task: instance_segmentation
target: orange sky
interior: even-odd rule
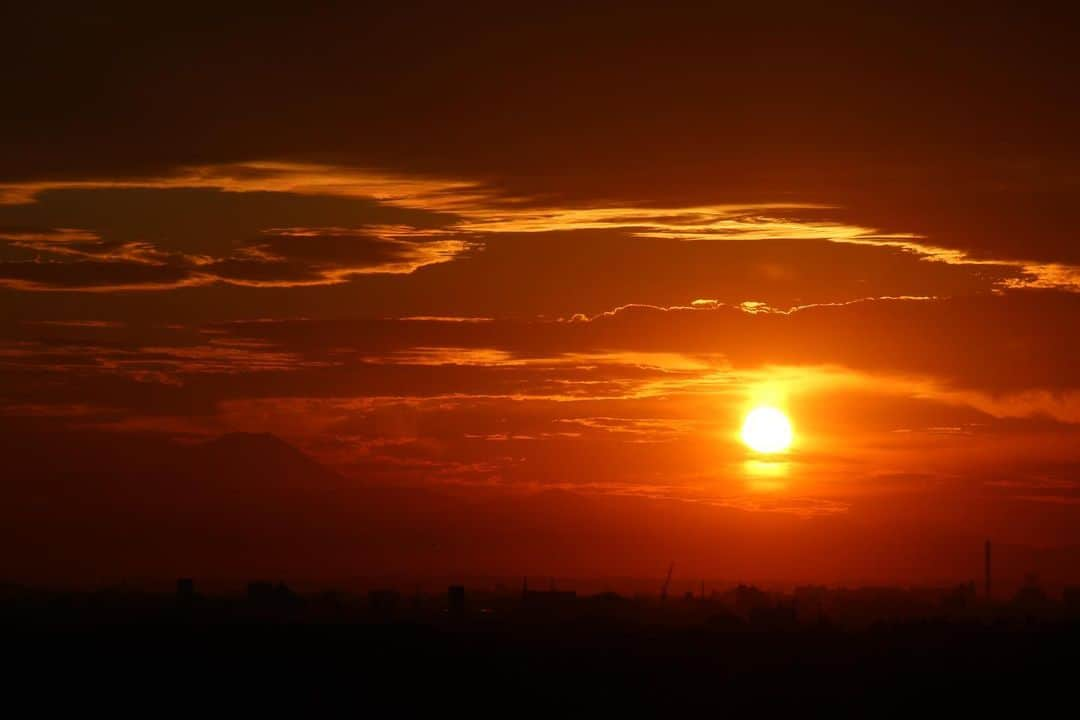
[[[193,7],[162,23],[149,12],[27,10],[9,23],[0,64],[10,76],[0,134],[0,420],[10,451],[5,483],[11,532],[0,577],[98,581],[188,573],[335,578],[384,573],[656,575],[673,559],[689,574],[734,580],[917,582],[974,578],[983,537],[1013,548],[1013,577],[1032,568],[1055,580],[1080,579],[1080,246],[1074,236],[1078,156],[1075,46],[1051,17],[1022,13],[779,12],[631,9],[622,6],[442,9],[408,4],[382,10],[222,16]],[[745,412],[761,402],[786,409],[797,441],[780,459],[758,458],[737,439]],[[233,432],[274,434],[323,468],[241,435],[219,446],[202,444]],[[264,459],[280,451],[298,464],[282,476]]]

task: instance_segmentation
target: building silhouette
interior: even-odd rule
[[[453,585],[448,587],[447,596],[447,603],[448,611],[451,616],[459,617],[464,615],[466,607],[465,592],[464,586],[458,585]]]
[[[253,581],[247,585],[247,599],[250,606],[257,611],[270,612],[288,612],[300,609],[304,604],[303,598],[292,591],[286,584],[279,582],[275,584],[268,581]]]
[[[373,612],[380,615],[389,615],[396,611],[400,604],[401,597],[398,591],[390,589],[376,589],[368,591],[368,601],[369,609]]]
[[[194,581],[192,578],[179,578],[176,583],[176,589],[175,594],[177,605],[182,608],[188,608],[193,605],[196,597]]]

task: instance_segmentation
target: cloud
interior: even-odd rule
[[[100,320],[39,320],[37,321],[27,321],[27,324],[34,325],[63,327],[88,328],[115,328],[124,327],[124,323],[118,321]]]
[[[0,204],[16,205],[35,202],[41,194],[54,191],[117,189],[211,189],[235,193],[262,192],[366,198],[373,198],[385,204],[432,209],[452,209],[485,193],[479,184],[467,181],[420,177],[340,166],[267,161],[181,167],[168,174],[119,178],[88,178],[69,180],[46,180],[0,183]]]
[[[812,219],[807,211],[840,210],[834,206],[790,203],[780,204],[761,203],[752,205],[712,205],[692,207],[669,207],[527,208],[488,214],[481,210],[467,210],[463,229],[481,232],[542,232],[621,229],[642,237],[665,238],[686,241],[718,241],[791,239],[820,240],[836,243],[900,249],[928,261],[963,266],[984,266],[1006,272],[1007,277],[1000,281],[1000,287],[1057,289],[1080,292],[1080,266],[1005,258],[976,258],[967,250],[934,245],[917,233],[885,233],[877,229],[829,219]]]
[[[325,349],[393,362],[395,352],[416,358],[421,348],[441,348],[442,362],[453,363],[456,347],[492,353],[489,364],[520,364],[540,358],[585,366],[605,355],[611,363],[654,366],[663,369],[709,370],[721,362],[740,369],[776,365],[839,365],[862,371],[933,377],[958,388],[1000,393],[1036,389],[1061,390],[1075,387],[1075,359],[1080,351],[1071,335],[1063,331],[1080,310],[1080,298],[1068,293],[1029,292],[944,299],[872,299],[849,303],[812,305],[778,312],[761,312],[763,308],[721,305],[665,308],[631,304],[589,317],[526,320],[504,319],[478,323],[383,319],[313,320],[221,323],[222,331],[320,355]],[[435,350],[425,350],[428,363],[436,359]],[[1011,329],[1001,333],[1002,322]]]
[[[700,429],[700,424],[683,419],[664,418],[591,416],[593,417],[572,417],[555,420],[560,424],[600,430],[607,432],[633,436],[632,442],[667,442]]]
[[[241,286],[291,287],[339,284],[358,274],[407,274],[425,266],[449,261],[474,246],[470,241],[435,231],[420,231],[400,226],[358,228],[284,228],[267,230],[258,239],[242,245],[226,258],[163,251],[148,242],[108,242],[91,231],[62,228],[48,231],[0,231],[0,241],[7,241],[9,252],[21,252],[24,256],[0,262],[0,285],[19,290],[40,291],[55,290],[108,292],[162,290],[222,283]]]
[[[810,518],[844,514],[866,495],[913,492],[913,483],[967,483],[1012,465],[1023,471],[1035,459],[1075,457],[1076,424],[1065,405],[1055,410],[1037,402],[1005,408],[1009,391],[960,388],[944,367],[916,374],[906,364],[923,351],[896,356],[890,366],[778,364],[779,356],[741,354],[738,346],[754,328],[781,328],[785,337],[819,334],[844,323],[873,343],[931,308],[956,316],[958,309],[940,301],[872,301],[779,314],[712,305],[704,309],[627,307],[580,322],[429,319],[296,320],[214,324],[141,343],[128,326],[18,325],[24,339],[0,347],[0,391],[7,421],[190,437],[239,430],[278,433],[354,478],[384,484],[517,490],[564,489],[575,493],[686,502],[707,507]],[[745,465],[746,453],[734,436],[740,414],[761,393],[782,398],[803,441],[788,455],[775,478]],[[900,315],[890,325],[879,322],[882,304]],[[422,346],[436,337],[453,344]]]
[[[270,193],[286,196],[330,197],[374,200],[381,206],[437,214],[443,222],[441,232],[458,234],[458,239],[433,240],[426,249],[394,247],[389,229],[381,228],[381,242],[352,242],[348,238],[363,231],[322,227],[302,245],[289,239],[303,236],[304,228],[266,229],[262,244],[247,244],[247,257],[216,258],[221,277],[247,286],[333,284],[375,266],[370,272],[408,272],[425,265],[459,256],[467,244],[525,234],[616,231],[630,237],[691,241],[814,241],[900,250],[923,260],[990,273],[989,285],[1003,289],[1034,288],[1080,291],[1080,265],[974,252],[970,247],[948,246],[917,232],[893,232],[841,218],[849,211],[834,205],[804,202],[688,205],[684,206],[612,201],[582,205],[554,202],[545,198],[509,194],[493,185],[469,180],[415,176],[337,165],[260,161],[178,168],[171,173],[141,177],[33,181],[0,183],[0,205],[30,205],[49,192],[148,190],[171,191],[199,189],[231,194]],[[322,269],[306,264],[290,265],[300,252],[312,260],[340,262],[351,254],[358,264]],[[418,243],[420,228],[400,227],[398,243]],[[251,256],[260,249],[279,260],[276,266],[265,256],[259,265]],[[154,252],[150,245],[126,246],[129,252]],[[391,256],[389,263],[372,262],[382,250]],[[44,289],[30,280],[18,286],[23,289]],[[66,289],[89,287],[100,283],[67,284]],[[160,286],[152,283],[140,283],[144,290]]]
[[[873,300],[772,312],[713,304],[670,308],[628,306],[575,321],[496,319],[463,323],[460,318],[385,318],[268,320],[211,324],[178,330],[26,324],[9,327],[0,358],[7,373],[0,394],[13,402],[99,402],[108,395],[141,411],[156,403],[162,410],[189,402],[208,408],[239,397],[492,398],[515,402],[634,402],[677,397],[683,402],[741,397],[757,386],[798,394],[819,388],[863,392],[879,392],[961,407],[996,418],[1048,416],[1069,423],[1080,419],[1075,370],[1076,349],[1061,328],[1077,310],[1075,295],[1033,292],[946,300]],[[146,381],[184,389],[145,396]],[[612,407],[574,417],[628,417]],[[999,332],[1000,318],[1009,318],[1010,334]]]
[[[237,256],[206,264],[205,271],[227,282],[246,285],[336,284],[358,274],[408,274],[428,265],[446,262],[469,250],[474,244],[446,233],[416,231],[411,228],[397,226],[358,229],[340,228],[281,228],[268,230],[257,240],[245,246]]]

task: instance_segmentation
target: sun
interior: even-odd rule
[[[790,421],[783,412],[773,407],[762,406],[754,409],[747,415],[741,430],[741,437],[745,444],[755,451],[761,453],[776,453],[786,451],[790,446],[793,439],[793,431]]]

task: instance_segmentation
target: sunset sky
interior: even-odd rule
[[[1034,570],[1053,580],[1080,579],[1080,249],[1074,224],[1080,195],[1080,60],[1071,23],[1037,11],[772,8],[642,9],[624,3],[508,5],[392,3],[380,8],[242,13],[184,4],[183,9],[31,9],[0,17],[0,423],[9,459],[4,474],[4,578],[101,581],[182,574],[324,577],[459,572],[496,575],[659,576],[673,560],[686,579],[909,583],[978,578],[984,538],[1005,547],[1005,577]],[[739,439],[744,416],[761,404],[782,409],[795,429],[788,451],[762,456]],[[260,454],[289,451],[240,433],[270,433],[316,461],[296,488],[267,483]],[[198,479],[159,459],[207,452],[207,441],[229,460],[202,463]]]

